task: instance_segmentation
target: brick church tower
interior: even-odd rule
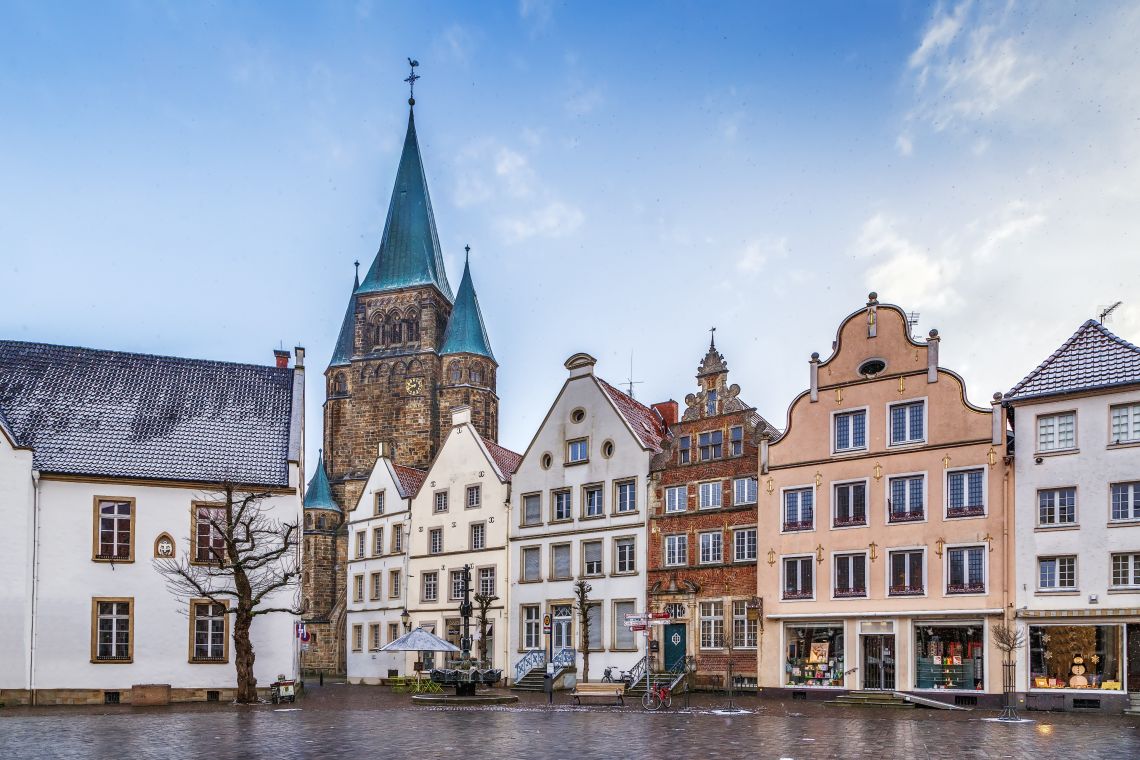
[[[303,657],[304,668],[343,671],[345,660],[345,568],[348,534],[343,523],[359,499],[376,460],[380,442],[386,444],[398,464],[425,470],[439,449],[441,437],[450,430],[452,407],[469,404],[476,428],[483,437],[497,442],[498,422],[497,365],[490,347],[467,261],[457,296],[453,296],[445,271],[414,122],[414,112],[410,110],[407,131],[379,249],[363,280],[355,282],[325,380],[323,470],[314,475],[310,490],[326,477],[334,509],[322,503],[320,516],[325,516],[325,532],[316,530],[317,511],[306,533],[306,577],[301,590],[308,628],[316,637]],[[336,539],[328,547],[330,530]],[[329,527],[334,515],[338,525]]]

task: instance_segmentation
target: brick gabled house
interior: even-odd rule
[[[672,444],[654,458],[651,465],[647,587],[650,609],[671,612],[670,622],[661,628],[657,669],[671,669],[687,656],[695,657],[695,686],[721,687],[728,682],[730,667],[736,685],[755,685],[759,611],[756,607],[758,441],[761,433],[776,438],[780,433],[739,397],[740,387],[728,382],[728,366],[713,341],[696,374],[698,391],[685,396],[686,409],[679,420],[676,401],[655,405],[669,424]]]

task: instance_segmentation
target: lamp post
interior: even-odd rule
[[[406,608],[401,611],[400,618],[405,633],[410,632],[411,624],[411,617],[409,613]]]

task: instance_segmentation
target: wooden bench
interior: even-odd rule
[[[624,684],[602,683],[583,683],[579,682],[569,696],[573,696],[580,706],[582,698],[593,698],[614,700],[614,704],[620,704],[624,706],[624,694],[625,688]]]

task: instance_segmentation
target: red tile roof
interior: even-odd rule
[[[500,470],[509,481],[512,475],[518,468],[522,460],[522,456],[485,438],[480,437]]]
[[[664,441],[669,433],[658,414],[652,409],[642,404],[599,377],[595,377],[610,398],[619,412],[625,419],[634,432],[645,446],[655,452],[660,452]]]
[[[426,478],[426,471],[392,463],[392,466],[398,478],[398,483],[402,497],[407,498],[414,496]]]

